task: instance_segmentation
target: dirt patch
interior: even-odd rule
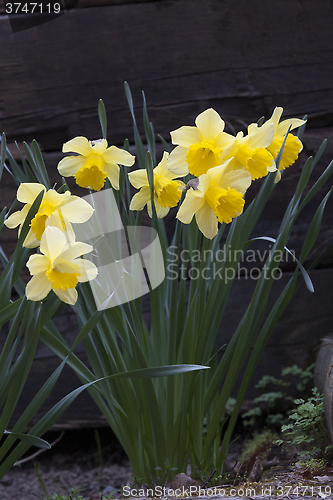
[[[86,500],[94,500],[100,498],[102,493],[108,493],[115,489],[115,497],[121,487],[132,482],[132,470],[128,460],[122,449],[112,433],[109,429],[98,429],[98,435],[95,430],[90,429],[82,431],[66,431],[62,438],[52,449],[42,453],[29,461],[14,467],[6,474],[0,482],[0,500],[29,500],[44,499],[55,493],[68,495],[69,488],[76,488]],[[50,442],[54,441],[61,433],[50,433],[44,437]],[[37,450],[30,448],[30,455]]]

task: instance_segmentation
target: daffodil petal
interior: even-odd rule
[[[161,176],[165,176],[168,170],[167,169],[167,162],[169,155],[167,152],[164,152],[161,160],[158,164],[154,169],[154,175]]]
[[[142,187],[139,192],[134,195],[131,201],[130,206],[130,210],[138,210],[138,211],[142,210],[151,198],[150,188],[148,187]]]
[[[186,157],[187,149],[181,146],[177,146],[170,154],[167,163],[167,168],[177,176],[184,176],[188,174],[188,165]]]
[[[264,148],[270,145],[275,135],[275,131],[273,123],[268,121],[262,126],[257,128],[257,131],[249,136],[248,141],[248,145],[252,148],[260,148],[260,147]]]
[[[42,191],[46,191],[46,187],[41,184],[37,183],[21,183],[17,191],[17,200],[23,203],[27,203],[32,204],[35,200],[40,192]]]
[[[144,186],[149,186],[147,171],[147,170],[143,169],[140,169],[133,171],[128,174],[128,178],[133,187],[137,189],[139,189]]]
[[[28,248],[35,248],[39,246],[40,245],[40,241],[36,238],[35,234],[30,230],[29,231],[26,238],[25,239],[23,245],[23,247]]]
[[[119,148],[115,146],[111,146],[103,153],[103,157],[106,163],[118,164],[126,166],[131,166],[133,165],[135,161],[135,157],[132,155],[127,151]]]
[[[73,152],[80,154],[84,156],[88,156],[92,151],[92,148],[88,139],[82,136],[78,136],[78,137],[72,139],[64,144],[62,149],[62,153]]]
[[[52,287],[50,282],[47,278],[46,274],[43,272],[33,276],[26,286],[25,293],[28,300],[37,301],[41,300],[46,297],[51,290]]]
[[[294,118],[292,119],[287,119],[283,121],[278,125],[276,134],[284,136],[287,133],[288,129],[292,130],[301,126],[305,124],[307,122],[304,120]]]
[[[56,227],[51,226],[47,226],[42,236],[40,246],[40,251],[45,255],[52,261],[60,255],[63,249],[66,244],[66,238],[64,234],[61,230]]]
[[[73,242],[72,244],[68,245],[66,245],[65,249],[59,254],[59,258],[66,260],[71,261],[82,255],[89,253],[93,251],[93,246],[89,244],[82,242]]]
[[[201,134],[197,127],[191,126],[183,126],[178,129],[174,131],[170,132],[172,144],[181,146],[187,148],[192,144],[202,141]]]
[[[68,288],[67,290],[55,289],[53,289],[54,293],[60,298],[60,300],[68,304],[73,305],[76,303],[78,296],[77,290],[74,288]]]
[[[205,203],[204,194],[200,191],[196,191],[191,189],[187,193],[185,199],[181,205],[176,216],[182,223],[187,224],[191,222],[194,215]]]
[[[215,140],[215,146],[221,149],[225,149],[231,146],[236,140],[237,139],[233,136],[225,132],[220,132],[222,133],[218,134]]]
[[[5,226],[9,228],[10,229],[16,228],[18,225],[23,223],[29,210],[29,206],[26,205],[21,211],[18,211],[10,215],[4,222]],[[25,211],[23,210],[27,207]]]
[[[114,189],[119,190],[119,176],[120,168],[118,164],[114,163],[115,164],[105,163],[104,168],[107,174],[107,176],[111,183]]]
[[[219,184],[220,180],[230,161],[229,159],[227,162],[223,163],[223,164],[212,168],[208,170],[206,175],[208,176],[210,185],[215,185]],[[201,185],[199,189],[204,186],[203,185],[201,181]],[[199,183],[200,184],[200,180]]]
[[[48,270],[50,263],[49,259],[45,256],[40,254],[35,254],[31,256],[30,257],[26,265],[28,268],[31,275],[34,275]]]
[[[206,238],[211,239],[215,237],[218,231],[218,222],[217,217],[211,207],[207,204],[204,204],[196,213],[196,221],[199,229],[203,234]]]
[[[241,193],[245,193],[245,192],[251,184],[252,180],[251,179],[251,174],[244,169],[239,169],[237,170],[233,170],[225,173],[221,179],[220,186],[226,189],[229,187]]]
[[[164,218],[168,213],[170,209],[169,207],[162,207],[159,203],[159,202],[155,200],[155,204],[156,214],[158,218]],[[149,214],[150,216],[153,214]]]
[[[80,282],[84,282],[94,280],[98,273],[98,270],[95,264],[90,261],[86,259],[75,259],[75,264],[79,265],[81,273],[78,277],[78,281]]]
[[[59,208],[59,210],[63,216],[73,223],[82,223],[87,221],[93,214],[94,210],[88,202],[81,198],[72,195],[70,201]]]
[[[73,176],[83,167],[85,160],[86,159],[82,156],[70,156],[63,158],[59,163],[57,168],[60,175],[65,176],[63,177]]]
[[[283,108],[281,107],[276,107],[273,112],[271,117],[269,121],[273,123],[275,131],[276,132],[280,120],[283,112]]]
[[[214,142],[217,135],[221,133],[224,129],[225,123],[217,112],[213,109],[209,108],[197,116],[195,121],[196,125],[200,131],[202,136],[202,141],[209,141]]]
[[[105,152],[108,146],[108,143],[106,139],[102,138],[102,139],[94,141],[93,142],[91,145],[93,153],[102,154]]]

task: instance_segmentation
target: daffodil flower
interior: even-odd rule
[[[188,172],[197,177],[207,172],[208,170],[221,164],[221,155],[223,150],[234,142],[235,138],[227,133],[223,132],[225,123],[214,109],[210,108],[199,114],[195,120],[195,126],[183,126],[171,133],[172,143],[178,146],[171,152],[168,162],[168,168],[180,176],[185,176]]]
[[[242,213],[245,202],[243,196],[245,192],[251,183],[251,175],[243,169],[228,171],[229,161],[221,165],[208,170],[206,174],[202,174],[198,180],[197,188],[190,187],[182,204],[176,216],[182,223],[187,224],[191,222],[194,215],[199,229],[207,239],[211,239],[215,237],[218,231],[218,222],[223,223],[230,223],[234,217],[238,216]]]
[[[164,152],[161,162],[153,169],[154,187],[154,202],[158,219],[166,216],[170,208],[177,205],[181,196],[182,190],[184,183],[179,180],[173,180],[180,175],[171,172],[167,167],[168,153]],[[152,216],[151,192],[147,172],[144,168],[128,173],[128,178],[133,186],[140,191],[133,196],[130,205],[130,210],[142,210],[146,204],[148,213],[151,218]]]
[[[258,179],[265,176],[272,171],[276,171],[276,167],[275,162],[270,152],[266,149],[271,143],[274,137],[274,127],[272,122],[267,122],[260,127],[252,123],[248,128],[248,133],[245,137],[242,131],[236,135],[235,142],[224,150],[222,157],[223,161],[230,159],[229,170],[246,169],[251,175],[252,180]]]
[[[294,118],[285,120],[279,123],[283,111],[283,107],[276,107],[273,112],[272,117],[265,123],[272,123],[274,127],[274,136],[272,142],[267,148],[274,158],[276,159],[281,147],[288,129],[292,130],[299,127],[305,123],[305,120]],[[294,163],[303,147],[302,143],[299,138],[290,133],[289,133],[286,140],[279,165],[279,170],[283,170]]]
[[[41,254],[37,254],[30,256],[27,265],[31,275],[33,276],[26,286],[26,295],[28,300],[37,301],[41,300],[46,297],[51,290],[65,303],[73,305],[77,300],[78,294],[75,287],[80,282],[84,282],[94,279],[97,275],[97,267],[89,260],[78,258],[82,255],[91,252],[93,248],[91,245],[85,243],[72,241],[68,244],[66,236],[61,230],[56,227],[48,226],[45,230],[41,239],[40,250]]]
[[[98,191],[104,186],[106,177],[109,179],[114,189],[119,190],[119,165],[132,166],[136,158],[128,152],[113,145],[109,147],[106,139],[102,139],[91,141],[84,137],[80,136],[69,141],[63,145],[62,153],[72,152],[77,153],[77,156],[69,156],[62,159],[58,165],[58,171],[63,176],[74,176],[76,182],[80,187],[89,188]]]
[[[77,196],[72,195],[69,191],[61,194],[52,189],[46,190],[44,185],[37,183],[22,183],[17,190],[17,200],[25,204],[22,210],[15,212],[6,219],[5,224],[10,229],[15,228],[19,225],[19,235],[28,213],[33,203],[39,194],[44,190],[44,194],[38,211],[31,221],[30,227],[31,227],[23,244],[24,247],[31,248],[38,247],[46,226],[54,226],[63,231],[73,232],[71,223],[82,223],[87,221],[91,216],[94,210],[86,201]]]

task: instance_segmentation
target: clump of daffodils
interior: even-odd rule
[[[280,122],[283,108],[276,108],[270,119],[261,126],[250,124],[246,135],[241,132],[234,136],[224,131],[225,123],[215,110],[208,109],[197,116],[194,126],[183,126],[171,133],[171,143],[176,146],[168,157],[165,153],[161,162],[154,170],[154,201],[158,217],[164,217],[172,206],[176,206],[181,198],[180,191],[181,181],[175,181],[174,178],[187,176],[186,195],[176,216],[183,224],[189,224],[194,216],[200,230],[206,238],[211,239],[215,237],[218,231],[218,223],[229,223],[243,212],[245,202],[244,196],[252,181],[264,177],[271,172],[276,172],[276,182],[281,178],[280,172],[294,163],[302,149],[302,142],[292,134],[287,132],[305,124],[304,120],[290,119]],[[129,179],[134,187],[140,189],[139,193],[135,194],[130,205],[130,210],[141,210],[147,205],[149,216],[152,212],[151,208],[150,189],[146,170],[137,170],[129,174]],[[284,147],[278,166],[276,159],[284,141]]]
[[[38,210],[30,223],[30,228],[22,246],[28,248],[39,247],[39,253],[31,256],[26,264],[32,277],[26,287],[26,295],[29,300],[38,301],[44,299],[51,290],[64,302],[73,305],[77,300],[78,295],[75,287],[78,283],[94,279],[97,275],[97,267],[88,260],[78,258],[92,251],[93,247],[85,243],[75,242],[75,235],[71,223],[82,223],[88,221],[94,211],[90,204],[80,197],[71,195],[69,191],[61,194],[53,189],[47,190],[44,185],[37,183],[23,183],[19,186],[16,199],[25,205],[20,211],[15,212],[6,219],[5,224],[8,228],[15,228],[19,226],[18,235],[20,232],[32,205],[40,193],[44,193]]]
[[[154,205],[158,219],[165,217],[171,208],[179,206],[176,218],[184,224],[189,224],[195,218],[198,228],[206,238],[213,239],[218,231],[218,224],[228,224],[243,213],[245,202],[244,196],[253,181],[274,172],[278,182],[282,171],[294,163],[302,149],[302,142],[290,132],[304,124],[304,120],[296,119],[281,120],[283,109],[277,106],[269,120],[259,127],[256,123],[249,124],[246,136],[241,131],[234,136],[224,131],[225,123],[215,109],[207,109],[196,117],[194,126],[183,126],[171,132],[171,142],[175,146],[170,154],[164,152],[162,159],[152,171],[151,182],[146,169],[136,169],[128,174],[128,181],[139,191],[133,196],[129,206],[130,210],[142,210],[146,206],[151,218]],[[18,228],[19,235],[31,207],[39,194],[44,193],[38,210],[30,223],[30,228],[22,246],[29,248],[39,247],[39,253],[31,256],[27,264],[32,277],[25,289],[28,300],[43,300],[51,290],[64,302],[74,304],[77,299],[76,284],[94,279],[98,272],[94,263],[80,257],[92,251],[92,247],[86,243],[76,242],[72,224],[88,222],[94,209],[84,200],[68,191],[61,193],[37,183],[22,183],[17,190],[17,200],[25,205],[22,209],[10,215],[4,223],[9,228]],[[62,152],[75,154],[63,158],[58,165],[58,171],[64,177],[73,176],[79,186],[96,191],[102,190],[108,178],[113,189],[119,190],[120,164],[131,168],[136,158],[128,152],[115,146],[109,146],[105,138],[92,141],[80,136],[72,139],[63,145]],[[284,146],[278,165],[276,160],[284,142]]]

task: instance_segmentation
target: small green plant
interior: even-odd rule
[[[263,458],[266,453],[271,447],[278,437],[278,435],[274,432],[269,429],[267,429],[262,432],[257,434],[251,439],[247,442],[241,456],[240,461],[242,465],[242,470],[250,472],[252,468],[257,457]]]
[[[323,422],[324,410],[324,406],[323,397],[315,387],[312,390],[313,395],[306,401],[303,399],[297,399],[294,401],[296,408],[289,416],[289,423],[282,426],[281,430],[287,439],[277,441],[277,445],[286,442],[294,445],[298,448],[300,456],[310,456],[314,458],[321,458],[331,460],[333,459],[333,446],[330,442],[328,434]]]
[[[313,378],[313,374],[314,364],[312,364],[304,370],[296,365],[285,368],[281,373],[281,378],[277,378],[269,375],[264,375],[255,386],[258,389],[267,390],[253,400],[255,406],[242,415],[243,423],[245,427],[271,426],[280,428],[283,425],[288,423],[288,417],[292,410],[290,408],[295,399],[280,388],[288,387],[292,384],[304,398],[308,393],[310,388],[309,386]]]
[[[53,493],[51,497],[49,496],[44,499],[45,500],[85,500],[83,496],[77,494],[80,493],[78,492],[80,491],[74,488],[69,488],[68,493],[68,495],[59,494],[57,493]]]
[[[323,459],[312,459],[298,462],[299,474],[306,479],[313,479],[313,477],[318,476],[326,475],[328,468],[328,462]]]

